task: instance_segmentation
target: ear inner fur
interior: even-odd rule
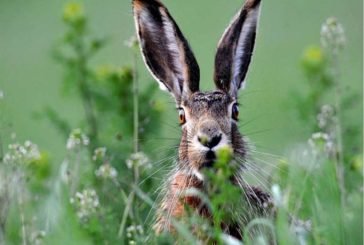
[[[215,68],[214,79],[216,87],[226,92],[229,92],[233,97],[237,97],[237,90],[241,88],[247,73],[251,58],[255,41],[256,30],[259,12],[260,0],[248,0],[235,17],[224,33],[218,45],[217,52],[215,58]]]
[[[165,7],[158,0],[133,0],[133,6],[134,16],[143,58],[149,70],[156,80],[164,85],[172,94],[179,104],[183,92],[188,93],[199,91],[199,67],[191,49],[179,28]]]

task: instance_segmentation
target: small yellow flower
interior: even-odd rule
[[[315,46],[311,46],[306,50],[304,58],[306,58],[308,60],[315,62],[321,62],[323,58],[323,54],[321,49],[319,47]]]
[[[96,76],[99,80],[103,81],[102,80],[110,79],[109,78],[113,73],[115,69],[116,68],[112,65],[102,65],[96,68]]]
[[[217,150],[216,154],[217,156],[218,162],[222,164],[227,164],[231,161],[233,154],[233,149],[229,146],[224,146]]]
[[[85,16],[84,8],[82,4],[72,2],[67,4],[66,5],[63,12],[63,18],[66,22],[75,23],[84,20]]]
[[[302,61],[305,68],[312,69],[316,69],[314,70],[321,68],[325,61],[324,53],[323,52],[321,48],[317,46],[309,46],[304,52]]]
[[[311,46],[307,48],[304,53],[304,57],[303,57],[305,61],[307,61],[311,63],[320,63],[322,62],[324,57],[321,48],[317,46]]]

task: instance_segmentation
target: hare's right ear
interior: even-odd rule
[[[246,76],[251,59],[255,42],[255,39],[260,6],[260,0],[246,0],[244,5],[228,27],[220,40],[215,58],[215,67],[214,80],[217,88],[229,93],[236,98],[238,90],[242,87]]]
[[[157,0],[133,0],[133,10],[137,32],[143,57],[146,64],[152,74],[157,81],[163,84],[162,88],[167,88],[175,98],[178,104],[180,101],[183,93],[192,93],[199,90],[199,67],[193,54],[186,40],[175,22],[165,7]]]

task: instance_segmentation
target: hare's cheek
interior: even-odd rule
[[[183,124],[182,130],[186,130],[189,143],[190,141],[191,143],[197,134],[197,128],[195,123],[191,120],[187,120],[187,121],[184,126]]]
[[[189,159],[191,162],[195,162],[197,163],[203,161],[207,151],[209,149],[203,146],[198,142],[197,137],[194,137],[189,140],[189,146],[188,151]]]
[[[198,170],[202,164],[203,156],[199,151],[193,148],[192,148],[190,149],[189,150],[189,158],[188,156],[190,167],[193,169]]]

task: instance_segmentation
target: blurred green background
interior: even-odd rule
[[[67,1],[40,1],[0,0],[0,164],[0,186],[0,242],[39,244],[44,237],[44,244],[133,244],[133,239],[144,245],[146,240],[178,242],[175,238],[154,236],[150,229],[155,205],[159,203],[158,196],[163,195],[163,183],[169,184],[164,174],[173,166],[180,132],[174,102],[168,93],[160,91],[145,67],[138,50],[136,59],[137,75],[141,87],[139,95],[139,119],[134,118],[136,93],[132,92],[135,85],[134,73],[135,50],[125,44],[135,33],[130,0],[108,1],[84,0],[71,4]],[[362,2],[358,0],[341,1],[337,0],[272,1],[264,0],[262,6],[261,17],[255,52],[248,75],[246,89],[240,93],[240,129],[258,149],[252,148],[254,163],[246,162],[242,178],[250,185],[256,184],[271,193],[277,213],[274,221],[266,220],[278,236],[277,243],[294,244],[298,240],[312,244],[358,244],[363,242],[362,223],[363,178],[362,147],[363,124],[362,53],[363,35]],[[209,90],[213,89],[212,75],[216,45],[226,27],[244,0],[164,1],[192,46],[201,68],[201,88]],[[340,26],[331,16],[335,16],[345,29],[345,48],[335,55],[334,50],[338,42],[329,36],[330,30],[340,34]],[[210,194],[210,200],[221,199],[229,206],[232,187],[222,187],[215,181],[222,196]],[[335,45],[320,45],[320,29],[325,21],[327,30],[324,38]],[[96,119],[84,115],[84,101],[92,103]],[[130,238],[127,233],[137,226],[146,234]],[[222,215],[226,209],[217,204],[215,215]],[[23,142],[28,139],[36,143],[41,151],[31,142],[6,146],[10,143]],[[178,238],[183,241],[191,235],[188,231]],[[188,228],[188,222],[197,222],[192,218],[181,227]],[[133,128],[137,124],[138,134],[133,134]],[[219,229],[214,236],[221,237]],[[85,96],[87,89],[91,98]]]
[[[306,47],[311,44],[319,46],[319,33],[322,22],[329,16],[336,16],[345,28],[347,39],[346,47],[341,58],[341,77],[342,87],[362,94],[362,29],[362,1],[358,0],[305,0],[291,0],[271,1],[265,0],[262,6],[261,18],[255,53],[248,77],[246,90],[241,92],[241,117],[243,122],[250,122],[241,128],[262,151],[282,154],[291,145],[309,137],[309,129],[298,120],[295,106],[290,103],[290,98],[294,92],[307,91],[307,83],[300,67],[300,60]],[[84,116],[81,104],[77,96],[63,96],[60,89],[62,81],[62,68],[51,57],[52,45],[61,38],[64,28],[61,17],[63,7],[68,1],[42,1],[0,0],[0,88],[5,94],[7,118],[12,124],[8,132],[16,132],[18,141],[30,139],[38,143],[41,148],[50,152],[54,160],[61,161],[65,151],[65,141],[47,120],[36,119],[35,114],[47,106],[52,106],[70,121],[76,123]],[[242,0],[208,0],[203,1],[189,0],[180,1],[163,0],[192,46],[201,68],[201,88],[212,89],[213,61],[217,42],[232,17],[241,6]],[[85,6],[91,30],[97,36],[110,38],[108,45],[97,54],[90,65],[109,64],[124,65],[131,64],[132,54],[123,42],[135,33],[130,1],[122,0],[99,1],[95,0],[81,1]],[[162,126],[167,133],[170,128],[166,124],[176,124],[177,119],[174,108],[173,103],[167,103],[168,110]],[[138,63],[141,83],[150,83],[151,78],[139,56]],[[362,120],[362,101],[357,101],[360,105],[350,112],[352,120]],[[168,94],[159,91],[159,95],[172,102]]]

